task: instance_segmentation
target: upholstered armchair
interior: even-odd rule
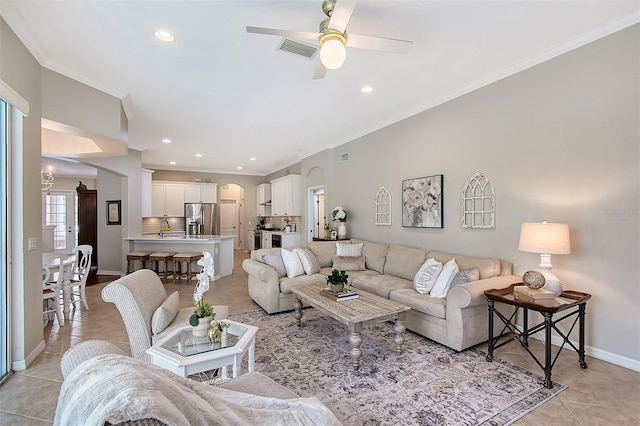
[[[191,306],[186,308],[179,309],[179,300],[177,291],[168,296],[161,280],[153,270],[142,269],[123,277],[105,286],[101,293],[104,301],[114,303],[122,316],[128,335],[132,357],[146,361],[151,363],[151,357],[145,352],[149,347],[159,341],[177,328],[189,324],[188,320],[195,308]],[[213,307],[216,314],[216,319],[225,319],[228,314],[228,306],[214,305]]]

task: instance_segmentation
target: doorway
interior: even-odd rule
[[[238,249],[238,205],[236,200],[220,200],[220,231],[221,235],[234,235],[234,249]]]
[[[76,196],[74,191],[51,190],[42,192],[42,209],[43,225],[55,225],[54,236],[54,251],[59,252],[70,252],[71,249],[77,246],[77,233],[78,235],[77,221]]]
[[[308,216],[309,223],[308,224],[309,234],[308,241],[312,241],[314,239],[325,239],[325,226],[326,222],[325,211],[325,193],[324,186],[320,186],[318,187],[309,188],[308,198],[309,204],[309,210],[310,214]]]

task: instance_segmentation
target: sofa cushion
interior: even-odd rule
[[[278,278],[281,278],[287,276],[287,272],[283,261],[281,252],[276,254],[266,254],[261,257],[264,263],[274,268],[278,274]]]
[[[292,278],[304,274],[305,272],[295,248],[293,251],[283,249],[281,250],[283,262],[285,266],[287,273],[287,277]]]
[[[434,286],[442,269],[442,264],[433,258],[429,258],[424,263],[416,274],[413,280],[414,288],[419,294],[428,294]]]
[[[412,281],[420,268],[424,263],[428,253],[424,250],[401,246],[391,245],[388,251],[384,268],[384,275],[391,275]]]
[[[303,247],[299,247],[296,249],[299,257],[304,270],[307,275],[312,275],[316,273],[320,272],[320,267],[317,260],[315,256],[308,248]]]
[[[413,285],[412,281],[388,275],[371,275],[367,276],[362,276],[354,278],[351,285],[357,288],[388,299],[389,298],[389,294],[392,290],[403,289],[412,289]]]
[[[305,285],[309,285],[318,283],[322,284],[326,284],[326,277],[320,274],[316,274],[310,275],[303,274],[296,277],[292,278],[287,277],[280,279],[280,293],[291,293],[291,289],[297,287]]]
[[[374,270],[381,274],[384,272],[384,267],[389,247],[388,245],[353,239],[352,238],[352,243],[363,243],[363,254],[365,257],[365,263],[366,269]]]
[[[340,271],[361,271],[365,270],[365,256],[333,256],[333,269],[336,269]]]
[[[474,281],[478,281],[480,276],[478,268],[474,267],[474,268],[459,271],[454,277],[451,283],[451,287],[452,287]]]
[[[363,243],[351,244],[353,243],[336,243],[336,255],[341,256],[351,256],[355,257],[363,255]]]
[[[430,251],[429,253],[429,257],[433,257],[444,264],[453,258],[455,258],[460,270],[470,269],[474,267],[478,268],[480,272],[480,279],[485,279],[497,276],[499,276],[501,272],[501,265],[499,260],[492,258],[477,258],[452,254],[444,252]]]
[[[400,290],[395,290],[390,293],[389,299],[408,306],[417,311],[439,318],[445,319],[446,311],[446,298],[435,298],[425,294],[420,294],[412,289],[398,289]]]
[[[311,252],[315,255],[319,265],[321,268],[326,267],[332,267],[332,259],[336,252],[336,247],[335,242],[329,241],[314,241],[308,243],[308,247]]]
[[[165,300],[156,310],[153,314],[151,322],[152,333],[155,334],[161,333],[175,318],[179,309],[179,292],[175,291],[165,299]]]
[[[435,283],[435,284],[430,292],[430,296],[436,298],[445,298],[449,290],[451,282],[459,270],[458,266],[455,259],[452,259],[444,265]]]

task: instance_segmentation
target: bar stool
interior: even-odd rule
[[[186,262],[187,266],[186,279],[189,280],[197,274],[197,271],[192,271],[191,266],[192,262],[198,261],[202,257],[202,253],[178,253],[173,256],[174,267],[174,271],[173,278],[175,284],[176,279],[182,279],[182,262]]]
[[[169,262],[173,262],[174,253],[156,252],[149,255],[149,260],[152,268],[156,273],[156,274],[160,275],[159,268],[160,262],[164,262],[164,265],[162,274],[162,278],[166,280],[168,273],[168,268]],[[175,273],[175,265],[173,268]]]
[[[135,271],[136,261],[141,261],[141,269],[144,269],[145,265],[145,261],[148,261],[150,253],[148,252],[132,252],[127,255],[127,274]],[[133,271],[131,268],[131,263],[133,260]]]

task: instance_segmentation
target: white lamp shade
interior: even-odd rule
[[[334,70],[340,68],[344,64],[346,57],[346,48],[340,40],[336,39],[327,39],[322,45],[320,51],[320,59],[322,63],[327,69]]]
[[[567,254],[571,253],[570,244],[569,228],[567,224],[551,223],[544,222],[542,223],[523,223],[521,229],[519,244],[519,250],[541,254]]]

